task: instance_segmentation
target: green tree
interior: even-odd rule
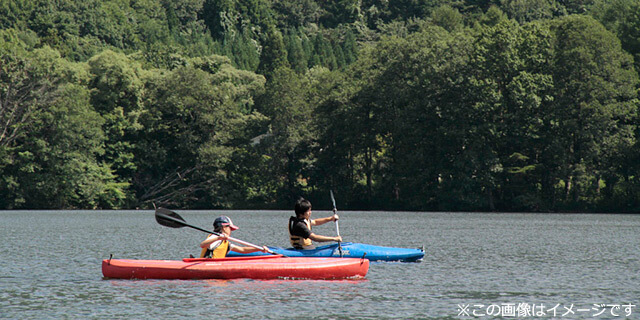
[[[28,0],[0,0],[0,29],[5,29],[14,28],[23,30],[26,26],[27,20],[28,22],[28,17],[33,8],[36,4],[32,1]]]
[[[274,17],[274,13],[271,8],[271,1],[261,0],[204,0],[202,12],[202,18],[214,38],[219,40],[223,38],[226,34],[235,30],[242,30],[247,26],[257,29],[257,33],[268,33],[271,28],[275,26]]]
[[[376,74],[375,81],[368,90],[366,103],[375,107],[379,131],[377,141],[380,164],[375,165],[380,183],[377,198],[382,197],[392,203],[410,208],[423,208],[449,210],[453,202],[459,208],[468,209],[479,206],[478,190],[481,183],[471,174],[477,165],[483,165],[490,159],[483,159],[490,151],[479,146],[477,151],[469,139],[478,133],[475,121],[476,112],[471,108],[471,97],[466,90],[468,56],[471,49],[471,39],[461,34],[451,34],[438,27],[429,27],[404,39],[390,39],[380,44],[382,54],[375,58],[372,68],[381,61],[387,66]],[[480,163],[469,162],[477,159]]]
[[[254,123],[264,121],[262,117],[253,111],[253,97],[260,93],[264,85],[264,78],[253,73],[234,69],[227,58],[218,56],[191,59],[189,66],[175,68],[172,72],[151,74],[147,80],[149,91],[148,111],[143,114],[141,119],[144,129],[140,134],[136,155],[138,166],[135,183],[139,201],[146,206],[152,204],[181,206],[197,208],[230,207],[226,186],[230,175],[229,168],[231,160],[256,132]]]
[[[260,61],[257,72],[264,75],[268,78],[270,77],[271,73],[280,68],[288,68],[289,64],[287,58],[287,53],[282,34],[273,27],[268,33],[268,37],[265,43],[261,54]]]
[[[286,40],[286,45],[288,62],[292,69],[299,73],[301,73],[307,70],[307,58],[304,50],[302,45],[302,41],[296,29],[289,29],[287,33]]]
[[[325,26],[329,28],[333,28],[341,24],[351,23],[354,22],[357,17],[360,10],[360,1],[356,0],[336,0],[332,1],[318,1],[318,5],[323,9],[324,13],[319,20]]]
[[[310,67],[317,66],[326,67],[334,71],[337,67],[336,59],[331,46],[330,42],[327,41],[321,33],[317,33],[313,39],[313,53],[311,58]]]
[[[582,204],[591,201],[596,197],[604,170],[610,165],[608,157],[614,154],[613,150],[621,150],[629,147],[633,127],[627,119],[637,113],[637,74],[631,65],[632,61],[631,57],[623,51],[619,41],[599,23],[589,17],[581,16],[572,16],[555,22],[552,27],[556,37],[556,43],[553,74],[554,80],[554,101],[545,112],[552,117],[548,124],[550,126],[546,140],[553,141],[564,154],[549,171],[556,181],[561,181],[563,186],[562,198],[571,203]]]
[[[547,0],[501,0],[501,7],[506,14],[511,18],[521,23],[537,20],[550,18],[560,10],[562,10],[556,6],[560,6],[559,2]]]
[[[431,14],[431,20],[434,24],[439,26],[450,32],[458,28],[463,26],[463,16],[455,9],[448,6],[441,6],[433,11]]]
[[[549,68],[552,58],[551,35],[548,29],[536,24],[518,25],[514,20],[502,20],[497,25],[483,27],[475,44],[471,64],[472,75],[469,90],[472,95],[472,110],[476,110],[475,134],[469,137],[471,148],[483,161],[474,161],[482,166],[473,169],[480,172],[475,180],[481,183],[481,189],[486,191],[488,208],[492,210],[504,207],[516,207],[520,210],[538,210],[545,206],[537,186],[540,182],[536,175],[541,172],[542,165],[538,161],[541,157],[541,149],[545,147],[538,144],[542,129],[542,106],[550,100],[550,93],[553,83]]]
[[[347,29],[344,40],[343,45],[343,52],[345,59],[345,64],[349,65],[354,62],[357,58],[358,53],[356,40],[355,35],[351,29]]]
[[[117,182],[111,168],[98,159],[103,153],[104,134],[102,130],[103,119],[90,107],[89,92],[85,87],[68,82],[85,77],[75,73],[83,70],[63,60],[57,51],[46,47],[35,50],[23,50],[18,41],[12,44],[5,42],[1,44],[3,61],[2,86],[5,87],[1,113],[5,116],[9,114],[20,121],[9,122],[5,130],[10,135],[5,135],[0,146],[2,179],[0,190],[2,208],[26,208],[33,209],[56,208],[118,208],[123,206],[127,184]]]
[[[314,149],[317,159],[312,172],[318,191],[325,193],[329,188],[344,195],[348,202],[347,207],[356,206],[360,208],[366,208],[370,205],[371,195],[363,191],[368,180],[366,174],[369,168],[365,167],[363,154],[370,149],[370,141],[369,137],[375,130],[369,116],[356,97],[364,85],[366,77],[365,71],[359,70],[348,73],[333,72],[319,79],[325,89],[320,91],[324,96],[317,104],[314,123],[318,132],[317,145]]]
[[[136,33],[142,47],[150,47],[159,43],[166,45],[171,43],[169,26],[167,16],[167,12],[160,2],[149,0],[140,0],[130,3],[131,8],[135,13],[135,18],[137,22],[137,28]]]
[[[259,111],[270,119],[268,135],[261,142],[266,148],[266,155],[271,161],[272,172],[277,175],[272,178],[279,183],[281,193],[278,202],[289,203],[292,199],[301,194],[301,190],[306,187],[308,182],[306,176],[302,174],[310,157],[310,152],[316,133],[313,129],[313,106],[308,99],[309,85],[308,79],[303,75],[297,75],[293,70],[286,68],[280,68],[275,70],[265,89],[265,94],[259,98]]]
[[[333,50],[335,59],[335,63],[337,70],[346,66],[346,63],[343,51],[341,46],[338,42],[333,44]]]
[[[282,28],[290,27],[294,28],[303,27],[313,23],[317,24],[323,12],[317,2],[312,0],[301,0],[297,1],[279,0],[275,0],[273,3],[274,10],[277,17],[275,21],[280,21],[281,25],[278,26]]]
[[[622,48],[634,56],[634,61],[636,70],[640,70],[640,1],[634,0],[617,0],[615,1],[602,1],[590,11],[591,15],[605,26],[609,30],[617,35],[621,42]]]
[[[105,120],[104,129],[107,139],[105,143],[105,152],[102,159],[114,169],[121,182],[129,184],[134,173],[137,169],[134,153],[137,132],[142,128],[138,120],[144,109],[142,101],[144,95],[143,70],[139,64],[122,54],[110,51],[106,51],[89,59],[88,65],[91,76],[89,86],[92,90],[91,103]]]
[[[35,162],[32,167],[28,162],[16,163],[23,169],[31,168],[32,172],[26,171],[19,179],[22,185],[24,208],[114,208],[121,208],[126,204],[128,183],[119,181],[110,166],[98,159],[103,153],[104,134],[101,129],[103,121],[99,114],[92,110],[89,101],[89,93],[86,88],[75,85],[68,85],[60,88],[60,97],[34,120],[33,139],[21,143],[19,148],[24,160],[31,159]]]

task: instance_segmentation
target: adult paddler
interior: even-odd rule
[[[321,242],[325,242],[332,241],[341,242],[342,238],[339,236],[333,237],[318,235],[311,231],[312,226],[318,226],[332,221],[336,221],[340,218],[336,212],[332,216],[316,219],[311,219],[312,207],[311,202],[305,199],[299,199],[295,205],[295,210],[296,216],[289,219],[289,227],[290,241],[292,246],[297,249],[314,249],[315,247],[312,241]]]
[[[202,249],[200,258],[224,258],[230,250],[241,253],[249,253],[259,251],[268,252],[268,247],[263,246],[262,250],[252,247],[247,246],[245,247],[235,245],[228,241],[228,238],[233,230],[237,230],[239,228],[234,225],[229,217],[225,216],[220,216],[213,221],[214,232],[219,234],[212,234],[206,239],[199,244]]]

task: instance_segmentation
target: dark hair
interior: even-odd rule
[[[295,207],[295,212],[297,216],[299,216],[305,213],[312,208],[311,202],[303,198],[301,198],[296,202]]]

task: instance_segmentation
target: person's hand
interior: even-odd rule
[[[228,235],[224,233],[220,233],[219,238],[221,240],[228,240]]]
[[[262,252],[268,253],[269,251],[270,250],[266,247],[268,246],[263,246],[262,248]]]
[[[340,220],[339,219],[339,217],[337,213],[334,213],[333,218],[332,216],[333,220],[334,221]]]
[[[336,236],[334,239],[334,241],[338,242],[342,242],[342,237],[340,236]]]

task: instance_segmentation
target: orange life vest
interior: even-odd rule
[[[226,240],[222,241],[221,241],[219,245],[212,250],[207,247],[206,248],[202,248],[200,258],[215,258],[213,259],[225,258],[227,254],[230,250],[230,243]]]

